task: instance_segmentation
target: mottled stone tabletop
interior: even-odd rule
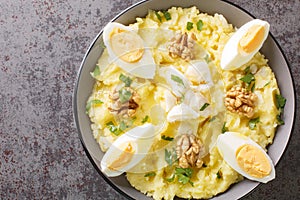
[[[128,6],[138,2],[134,0],[119,0],[115,1],[101,0],[44,0],[18,0],[12,1],[0,0],[0,157],[0,199],[125,199],[107,184],[98,174],[86,156],[79,139],[72,115],[72,95],[77,72],[86,50],[97,34],[110,19]],[[271,31],[281,46],[290,64],[291,72],[294,79],[297,99],[299,103],[300,85],[299,40],[299,15],[300,5],[299,0],[259,0],[255,1],[229,0],[250,12],[256,17],[266,19],[271,25]],[[265,185],[261,185],[243,199],[297,199],[300,192],[300,154],[299,150],[300,134],[299,114],[296,119],[295,126],[288,147],[276,168],[277,176],[275,180]]]

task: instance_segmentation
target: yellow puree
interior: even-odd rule
[[[254,51],[262,42],[264,38],[264,34],[265,30],[264,26],[258,25],[254,25],[250,27],[246,33],[247,34],[244,34],[239,43],[239,46],[243,52],[250,53]]]
[[[133,32],[125,31],[118,28],[116,28],[111,34],[110,41],[112,48],[116,55],[126,62],[133,63],[139,61],[143,55],[144,51],[144,48],[143,41],[140,36],[139,36]]]
[[[261,178],[266,176],[270,174],[271,170],[271,166],[268,159],[262,151],[258,148],[252,145],[247,144],[242,146],[237,150],[236,155],[237,161],[239,166],[247,173],[252,176],[257,178]]]

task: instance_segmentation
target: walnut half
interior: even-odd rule
[[[202,167],[203,163],[202,158],[204,154],[204,147],[201,142],[195,135],[185,134],[180,137],[178,141],[177,140],[176,152],[178,159],[178,163],[181,168],[195,167],[200,168]]]
[[[194,46],[194,40],[190,37],[189,37],[187,33],[182,34],[181,32],[177,32],[175,36],[176,37],[171,38],[170,43],[167,47],[171,56],[171,57],[175,58],[180,57],[185,60],[189,60],[193,59],[194,56],[192,51]]]
[[[140,99],[140,98],[137,92],[130,87],[124,87],[123,90],[125,90],[131,94],[130,98],[125,102],[122,102],[120,99],[120,94],[118,90],[114,90],[113,92],[109,94],[109,99],[110,97],[111,102],[110,106],[108,108],[111,113],[115,115],[118,115],[125,118],[132,117],[136,114],[136,110],[139,106],[138,103]]]
[[[249,118],[253,117],[255,104],[257,100],[257,96],[253,93],[250,91],[248,91],[244,88],[239,87],[241,86],[237,86],[232,88],[226,93],[225,101],[224,103],[228,111],[235,112],[241,115],[243,115]]]

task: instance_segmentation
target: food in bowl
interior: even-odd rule
[[[286,101],[280,94],[275,77],[264,56],[258,52],[268,34],[269,24],[261,20],[254,20],[237,30],[220,14],[210,15],[201,12],[195,7],[187,8],[173,7],[165,11],[150,11],[145,18],[137,18],[135,23],[128,26],[112,22],[105,27],[103,33],[104,50],[92,74],[96,81],[91,95],[87,102],[86,109],[92,123],[91,126],[94,137],[105,154],[101,162],[101,171],[110,178],[125,173],[130,184],[143,193],[156,199],[172,199],[176,196],[184,198],[207,199],[225,191],[233,184],[247,178],[254,181],[267,182],[276,177],[272,161],[265,152],[268,145],[272,143],[277,126],[284,123],[280,117]]]

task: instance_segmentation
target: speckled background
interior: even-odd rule
[[[72,94],[77,72],[84,54],[92,40],[108,21],[128,6],[134,4],[137,0],[119,0],[111,2],[107,0],[50,0],[46,1],[30,0],[18,0],[12,1],[0,0],[0,150],[0,199],[124,199],[99,176],[86,156],[81,145],[73,120],[72,111]],[[266,19],[271,25],[271,31],[281,46],[288,59],[294,79],[298,103],[300,91],[299,52],[300,19],[299,15],[300,5],[299,0],[260,0],[254,1],[230,0],[247,10],[257,17]],[[267,184],[261,185],[243,199],[297,199],[300,192],[300,148],[299,114],[296,120],[294,129],[287,149],[277,167],[277,179]],[[299,103],[296,110],[299,111]]]

